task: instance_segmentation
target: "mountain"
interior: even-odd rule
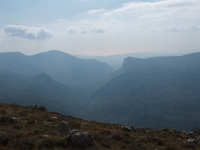
[[[199,126],[200,122],[199,116],[200,98],[200,53],[196,53],[180,56],[157,57],[145,58],[139,58],[127,57],[124,61],[122,67],[118,70],[114,71],[107,63],[102,63],[95,60],[86,60],[77,58],[69,54],[58,51],[51,51],[30,56],[23,55],[22,53],[0,53],[0,102],[15,103],[27,106],[30,105],[46,106],[48,110],[55,111],[65,114],[82,117],[88,119],[115,123],[119,123],[141,127],[149,127],[157,129],[168,128],[177,128],[183,130],[191,130]]]
[[[122,67],[116,72],[117,76],[112,79],[104,86],[92,94],[90,97],[92,103],[91,108],[86,115],[90,119],[95,119],[108,122],[123,123],[130,125],[145,127],[152,127],[157,129],[166,128],[177,128],[185,130],[190,130],[196,127],[200,124],[199,113],[200,115],[200,91],[199,93],[200,85],[200,53],[189,54],[189,55],[169,57],[162,57],[142,59],[129,57],[125,59]]]
[[[11,103],[15,103],[27,106],[27,105],[31,105],[46,106],[49,110],[53,111],[57,111],[61,113],[76,116],[80,116],[80,115],[86,108],[85,98],[87,97],[86,91],[79,88],[78,88],[67,86],[63,84],[57,82],[52,79],[47,75],[46,74],[42,74],[31,76],[25,76],[20,74],[8,73],[0,73],[0,101],[2,102]]]
[[[143,58],[157,57],[166,56],[172,56],[172,54],[155,53],[153,52],[136,52],[134,53],[120,54],[104,56],[88,56],[80,55],[76,55],[76,57],[86,59],[95,59],[101,62],[106,62],[112,67],[116,70],[117,70],[122,66],[123,62],[123,61],[126,57]],[[179,55],[181,54],[177,54],[175,55]]]
[[[0,53],[0,72],[4,72],[17,73],[24,75],[34,75],[43,73],[47,74],[53,79],[61,83],[72,86],[87,87],[87,88],[94,85],[98,84],[99,80],[101,80],[113,71],[114,69],[107,64],[108,63],[103,63],[93,59],[87,60],[77,58],[69,54],[60,51],[54,50],[46,52],[30,56],[25,56],[24,54],[17,52],[4,53]]]
[[[41,70],[33,65],[28,58],[28,57],[23,54],[19,52],[7,52],[5,53],[0,53],[0,72],[9,72],[18,73],[26,75],[30,75],[42,73],[42,70]]]
[[[103,63],[96,60],[91,59],[87,60],[77,58],[69,54],[62,52],[54,50],[55,51],[51,51],[34,55],[29,58],[34,65],[35,66],[41,70],[42,70],[56,81],[69,85],[75,86],[86,87],[92,86],[92,85],[97,83],[98,81],[99,80],[105,77],[112,72],[113,72],[113,68],[108,65],[107,63]]]

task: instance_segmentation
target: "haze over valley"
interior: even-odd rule
[[[200,121],[199,117],[200,111],[199,91],[200,87],[200,53],[195,53],[179,56],[167,56],[144,58],[137,58],[129,57],[125,58],[121,68],[114,70],[108,63],[99,61],[92,59],[81,59],[69,54],[56,50],[50,51],[29,56],[23,54],[18,52],[0,53],[0,102],[15,103],[23,105],[41,105],[46,106],[49,111],[56,111],[65,114],[92,120],[114,123],[120,123],[128,125],[132,125],[138,127],[149,127],[157,129],[168,128],[177,128],[183,130],[190,130],[199,127]]]

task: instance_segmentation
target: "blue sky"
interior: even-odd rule
[[[135,52],[148,52],[171,53],[183,53],[200,52],[200,0],[112,0],[107,1],[97,0],[36,0],[32,1],[22,0],[18,1],[10,0],[0,0],[0,43],[1,47],[0,52],[7,52],[18,51],[30,55],[54,49],[63,51],[72,54],[97,55],[121,54]]]

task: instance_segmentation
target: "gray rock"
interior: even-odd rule
[[[69,126],[68,122],[64,121],[62,121],[55,129],[55,131],[61,134],[62,135],[68,135],[69,131]]]
[[[91,135],[85,132],[81,133],[81,132],[75,129],[70,131],[68,137],[67,135],[67,139],[72,147],[80,148],[83,149],[91,147],[97,148]]]
[[[13,116],[10,120],[11,123],[14,124],[18,123],[19,122],[19,118],[14,117]]]
[[[125,131],[132,132],[132,131],[131,127],[126,126],[122,126],[122,129]]]
[[[190,132],[186,133],[186,135],[191,137],[195,135],[193,132]]]

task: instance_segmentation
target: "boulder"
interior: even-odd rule
[[[68,141],[71,146],[74,147],[78,148],[83,149],[91,147],[97,148],[91,135],[85,132],[81,133],[81,132],[75,129],[73,130],[71,130],[68,135],[67,138]]]
[[[68,122],[64,121],[62,121],[57,127],[56,125],[55,132],[57,132],[61,135],[68,135],[69,131],[69,126]]]

